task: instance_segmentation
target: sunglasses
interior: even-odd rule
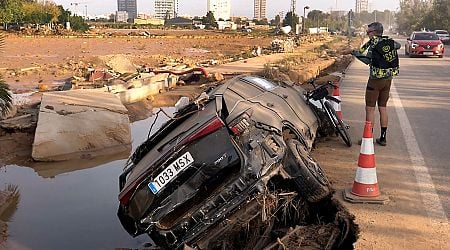
[[[373,32],[375,32],[375,30],[367,30],[366,33],[369,34]]]

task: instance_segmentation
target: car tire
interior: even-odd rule
[[[310,202],[317,202],[331,195],[332,193],[329,181],[328,180],[320,166],[310,155],[310,153],[306,150],[304,145],[297,140],[291,139],[286,142],[288,149],[287,156],[287,160],[286,164],[292,164],[298,167],[298,176],[294,180],[294,181],[298,188],[301,195]]]
[[[440,55],[437,57],[442,58],[444,57],[444,55]]]

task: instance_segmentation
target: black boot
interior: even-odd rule
[[[381,134],[380,138],[376,139],[376,141],[379,145],[384,146],[388,145],[387,144],[386,140],[387,128],[388,127],[381,127]]]

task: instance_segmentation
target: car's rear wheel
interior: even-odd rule
[[[311,202],[315,202],[319,201],[328,196],[332,193],[331,188],[329,182],[319,164],[311,157],[309,152],[306,150],[304,145],[297,140],[291,139],[286,142],[288,148],[286,164],[294,164],[298,169],[298,175],[295,179],[295,184],[299,187],[301,195],[309,201]]]

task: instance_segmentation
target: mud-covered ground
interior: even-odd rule
[[[169,62],[182,62],[186,64],[220,62],[235,57],[246,56],[255,46],[267,47],[274,38],[266,36],[256,37],[239,33],[233,34],[225,34],[213,32],[199,31],[182,32],[178,31],[157,31],[158,36],[152,37],[140,37],[118,36],[91,38],[77,37],[73,38],[61,37],[21,37],[13,35],[6,35],[3,51],[0,55],[1,60],[0,71],[13,90],[20,91],[25,91],[29,89],[37,89],[39,84],[51,84],[62,81],[70,77],[79,69],[88,66],[95,68],[105,68],[103,57],[110,55],[121,54],[125,55],[136,65],[144,65],[155,66]]]

